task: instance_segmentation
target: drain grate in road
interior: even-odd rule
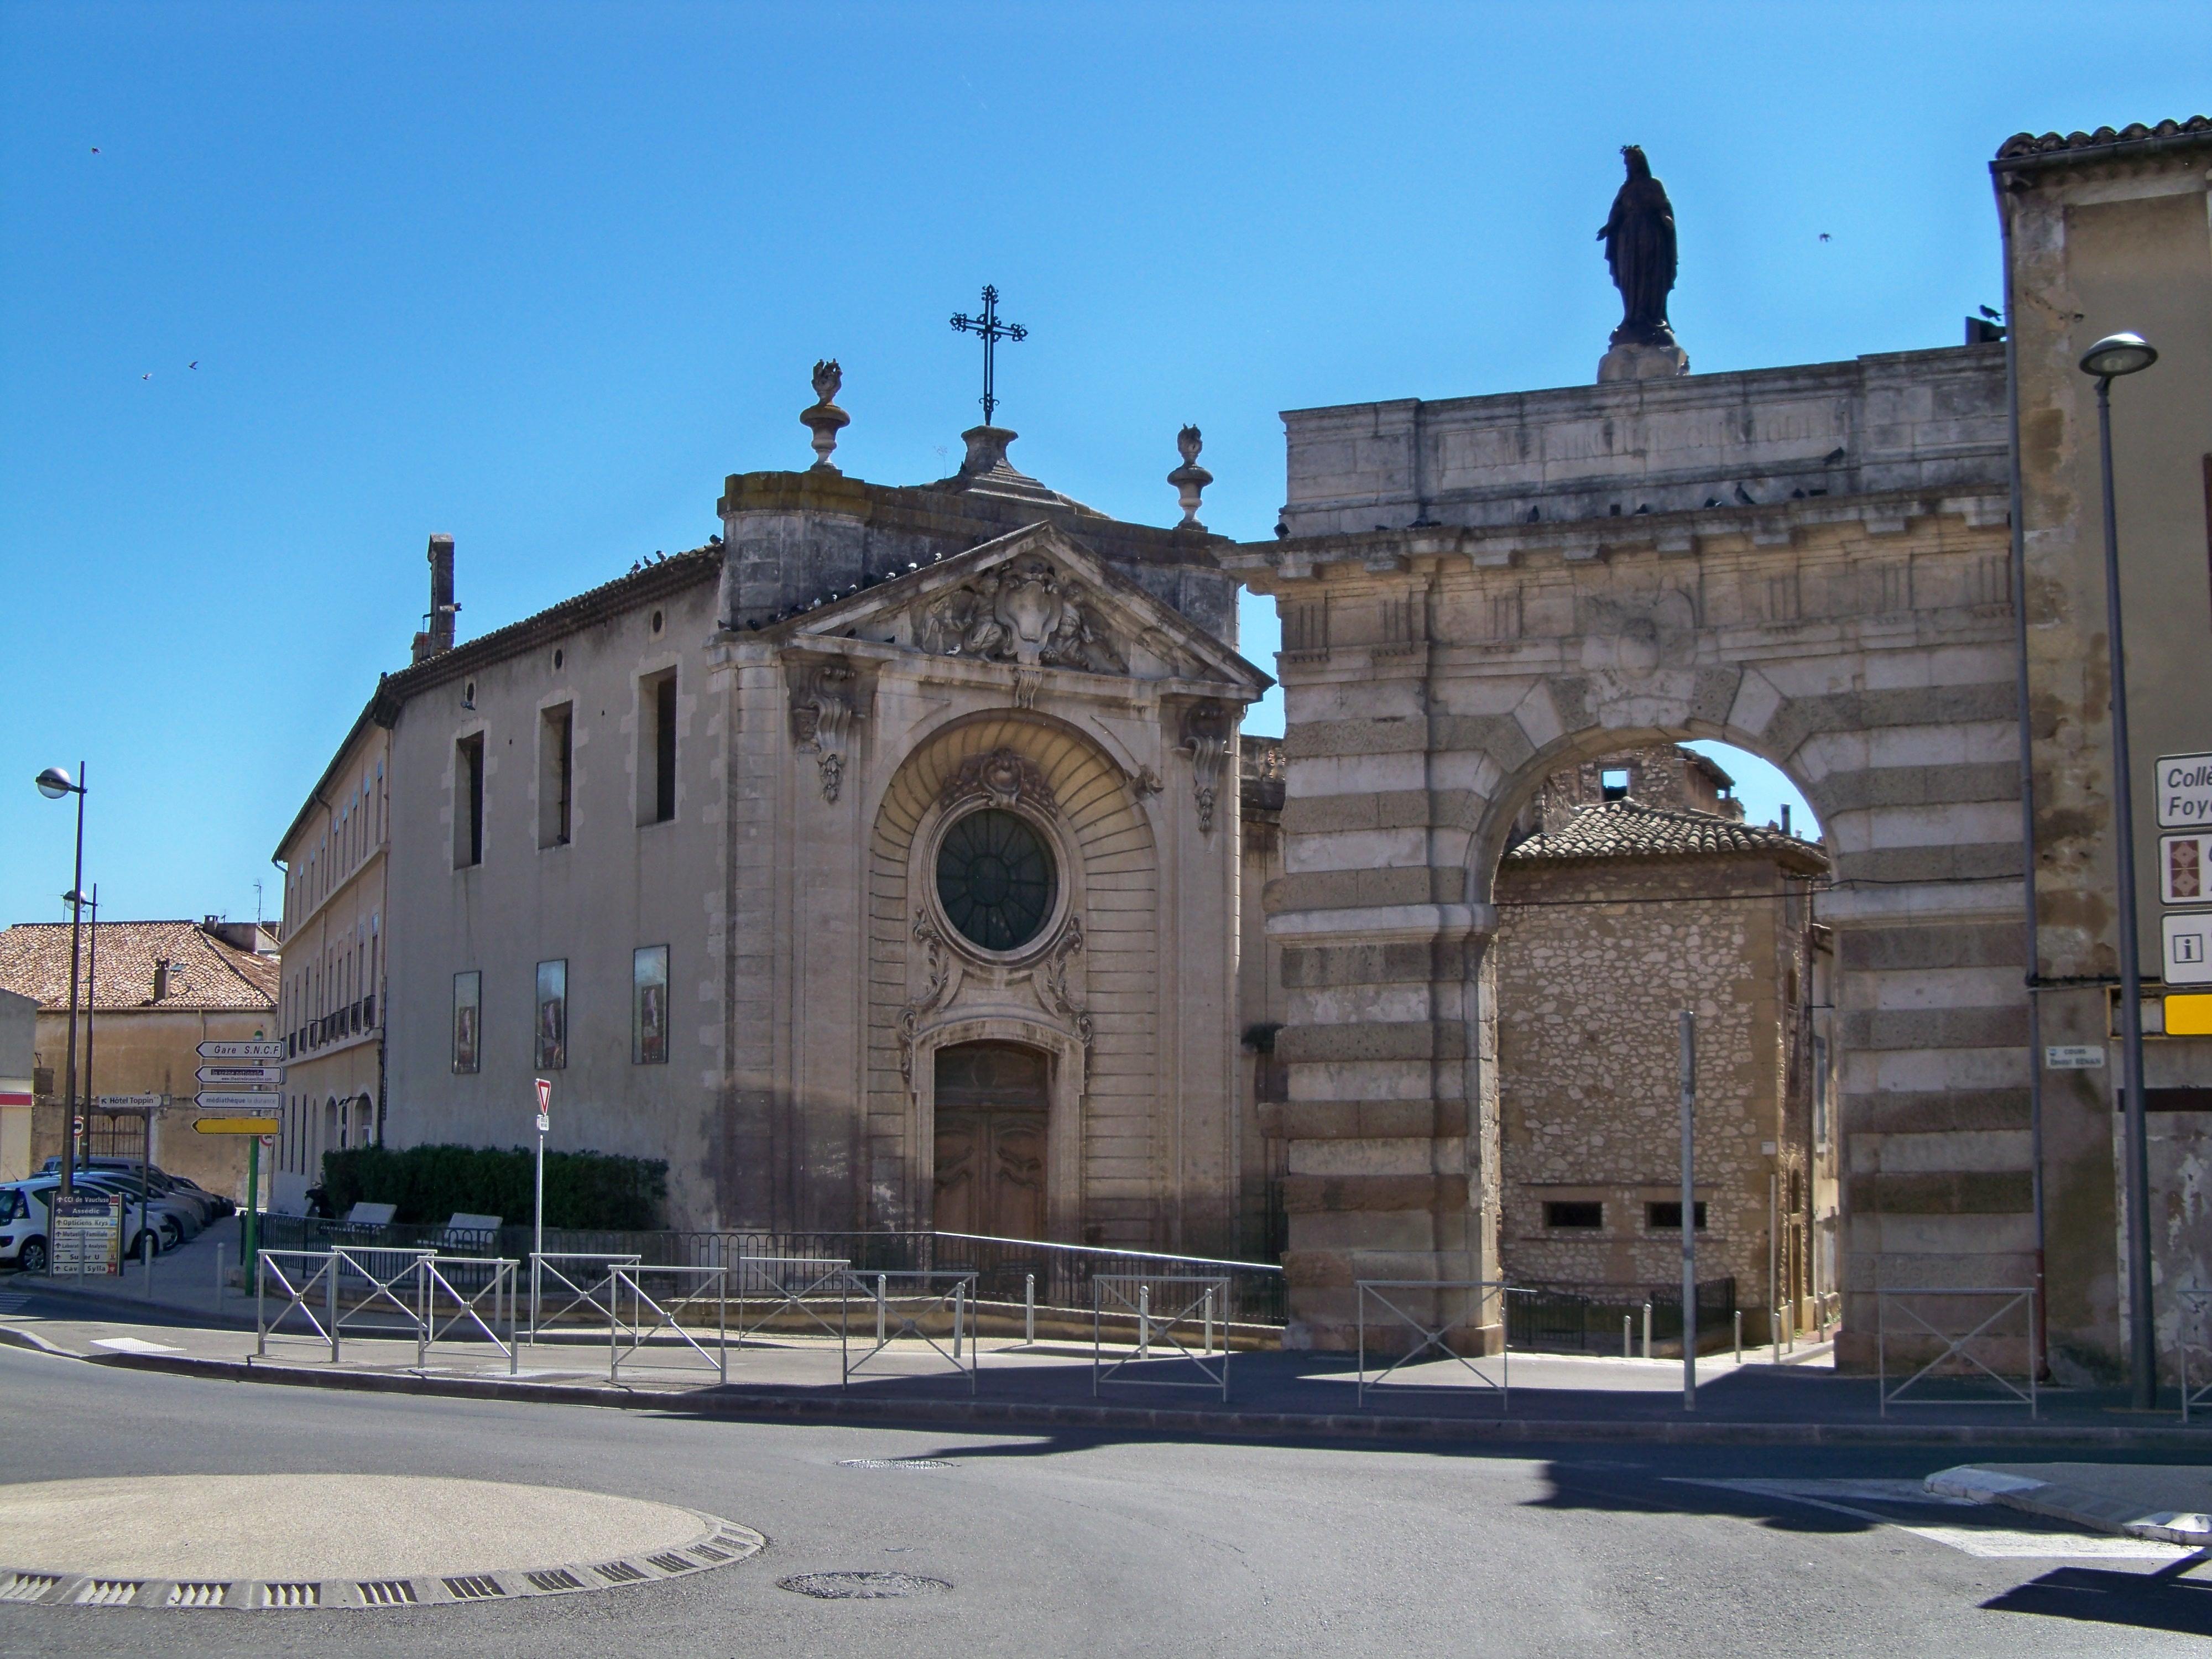
[[[611,1583],[621,1584],[645,1580],[649,1576],[628,1562],[617,1561],[594,1566],[592,1571]]]
[[[495,1579],[487,1575],[461,1575],[442,1578],[442,1582],[448,1591],[458,1599],[469,1600],[503,1597],[507,1593]]]
[[[550,1593],[587,1589],[584,1582],[565,1569],[527,1572],[525,1576],[532,1587],[542,1592]]]
[[[412,1583],[405,1578],[380,1581],[357,1581],[357,1588],[366,1606],[397,1606],[415,1604],[418,1598]]]
[[[62,1581],[58,1576],[17,1572],[13,1574],[4,1586],[0,1586],[0,1601],[9,1602],[37,1601]]]
[[[649,1564],[665,1572],[675,1573],[697,1570],[698,1563],[672,1553],[646,1557]]]
[[[321,1584],[311,1582],[282,1582],[264,1583],[264,1605],[270,1607],[285,1608],[313,1607],[321,1606]]]
[[[873,1469],[913,1470],[951,1468],[956,1466],[946,1461],[922,1458],[893,1459],[855,1458],[840,1461],[839,1467]]]
[[[166,1605],[172,1607],[206,1607],[221,1606],[232,1586],[227,1582],[180,1582],[172,1586],[166,1601]]]
[[[143,1586],[142,1581],[108,1580],[94,1578],[88,1583],[76,1596],[76,1604],[83,1606],[111,1606],[127,1605],[135,1598]]]
[[[859,1571],[820,1572],[794,1576],[779,1581],[779,1588],[820,1599],[890,1599],[933,1595],[948,1591],[954,1587],[948,1581],[899,1571]]]

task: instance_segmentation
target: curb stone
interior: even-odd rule
[[[2042,1481],[1966,1464],[1929,1475],[1923,1485],[1932,1493],[1985,1504],[1996,1504],[2040,1516],[2071,1522],[2112,1534],[2156,1540],[2202,1549],[2212,1546],[2212,1516],[2194,1512],[2148,1511],[2142,1504],[2055,1482]]]
[[[1452,1419],[1059,1405],[1009,1401],[894,1400],[776,1393],[744,1394],[705,1390],[675,1395],[593,1384],[526,1382],[381,1373],[315,1373],[270,1365],[168,1355],[114,1352],[78,1357],[101,1366],[210,1379],[385,1394],[597,1407],[750,1419],[981,1425],[1102,1431],[1135,1430],[1181,1437],[1249,1439],[1335,1439],[1542,1444],[1558,1442],[1773,1446],[2035,1445],[2123,1449],[2212,1450],[2212,1432],[2126,1426],[1982,1425],[1661,1421],[1626,1419]]]

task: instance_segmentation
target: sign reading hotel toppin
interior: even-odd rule
[[[2212,753],[2159,757],[2155,772],[2157,826],[2162,830],[2212,828]]]

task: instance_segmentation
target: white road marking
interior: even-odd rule
[[[182,1352],[179,1347],[144,1340],[135,1337],[92,1339],[92,1345],[123,1352],[139,1353],[166,1353]]]
[[[1935,1524],[1916,1525],[1838,1500],[1845,1498],[1953,1509],[1982,1507],[1969,1501],[1929,1494],[1917,1481],[1872,1480],[1724,1480],[1669,1478],[1670,1483],[1706,1486],[1778,1498],[1829,1510],[1906,1532],[1979,1559],[2175,1560],[2193,1553],[2185,1547],[2145,1540],[1999,1528],[1967,1528]]]

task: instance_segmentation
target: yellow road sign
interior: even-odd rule
[[[279,1133],[282,1126],[277,1119],[264,1117],[228,1116],[201,1118],[193,1126],[196,1131],[203,1133],[274,1134]]]

